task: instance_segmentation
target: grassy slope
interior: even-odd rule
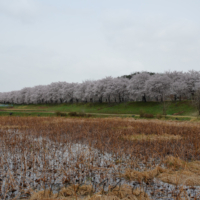
[[[127,103],[114,104],[98,103],[92,103],[64,104],[53,104],[31,105],[16,105],[11,109],[1,108],[2,112],[3,110],[7,110],[14,111],[16,108],[16,113],[18,109],[31,113],[40,114],[38,113],[49,112],[53,112],[57,111],[66,112],[75,112],[96,113],[118,114],[139,114],[142,109],[145,113],[158,114],[162,114],[162,105],[161,103],[153,102],[129,102]],[[168,108],[167,113],[169,115],[183,111],[184,111],[181,115],[186,116],[190,116],[194,114],[195,113],[195,109],[189,104],[191,103],[187,101],[184,101],[180,102],[171,102]]]

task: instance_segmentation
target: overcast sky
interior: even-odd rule
[[[115,77],[134,72],[139,71],[162,72],[170,70],[185,71],[192,70],[200,70],[200,0],[194,0],[87,0],[0,0],[0,92],[16,90],[37,85],[43,85],[58,81],[79,82],[90,79],[99,79],[109,76]]]

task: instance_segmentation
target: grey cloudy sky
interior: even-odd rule
[[[143,71],[162,72],[170,70],[186,71],[191,70],[200,70],[200,0],[194,0],[109,0],[61,0],[57,1],[53,0],[0,0],[0,92],[16,90],[31,86],[48,84],[52,82],[62,81],[73,82],[79,82],[90,79],[99,79],[108,76],[119,76],[137,71]]]

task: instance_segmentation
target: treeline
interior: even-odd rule
[[[131,75],[119,77],[118,78],[108,77],[98,80],[88,80],[81,83],[56,82],[48,85],[40,85],[33,87],[28,87],[18,91],[15,91],[0,93],[0,103],[25,104],[55,103],[92,102],[114,102],[137,101],[152,101],[179,100],[186,99],[188,100],[194,97],[196,91],[200,89],[200,71],[194,71],[182,72],[174,71],[172,72],[159,73],[139,72]]]

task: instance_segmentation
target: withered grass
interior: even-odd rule
[[[0,167],[1,171],[0,184],[2,198],[7,199],[11,197],[16,198],[14,191],[20,191],[20,194],[27,194],[27,198],[32,199],[93,199],[97,200],[106,199],[136,199],[154,199],[155,192],[148,196],[145,190],[154,179],[177,186],[189,186],[194,188],[196,197],[193,198],[198,198],[199,193],[197,186],[200,186],[200,124],[196,122],[163,122],[155,120],[131,120],[115,118],[111,119],[60,118],[52,117],[18,117],[10,116],[8,117],[0,117],[0,138],[1,152]],[[102,183],[109,175],[111,170],[113,177],[124,178],[129,182],[134,181],[142,187],[136,189],[130,185],[110,185],[108,191],[105,191],[104,185],[98,185],[99,190],[95,190],[94,187],[83,182],[77,184],[76,180],[81,181],[83,176],[92,180],[95,174],[102,178]],[[88,147],[87,151],[78,153],[77,157],[73,157],[72,144],[82,144]],[[112,159],[104,161],[103,166],[101,159],[95,156],[94,149],[99,151],[103,155],[107,154],[112,155]],[[51,188],[52,184],[56,180],[60,180],[62,184],[58,192],[52,192]],[[176,199],[185,199],[189,198],[183,189],[176,197]],[[37,170],[40,170],[40,176],[32,180],[31,172],[37,174]],[[64,155],[66,148],[70,152],[68,160]],[[21,173],[21,179],[17,181],[16,176]],[[40,190],[34,189],[31,184],[36,188],[39,184]],[[55,155],[59,149],[59,156]],[[12,159],[13,166],[9,165]],[[165,190],[165,195],[169,195]],[[174,190],[172,194],[177,194]],[[55,160],[54,164],[50,163]],[[22,155],[17,157],[15,155]]]

